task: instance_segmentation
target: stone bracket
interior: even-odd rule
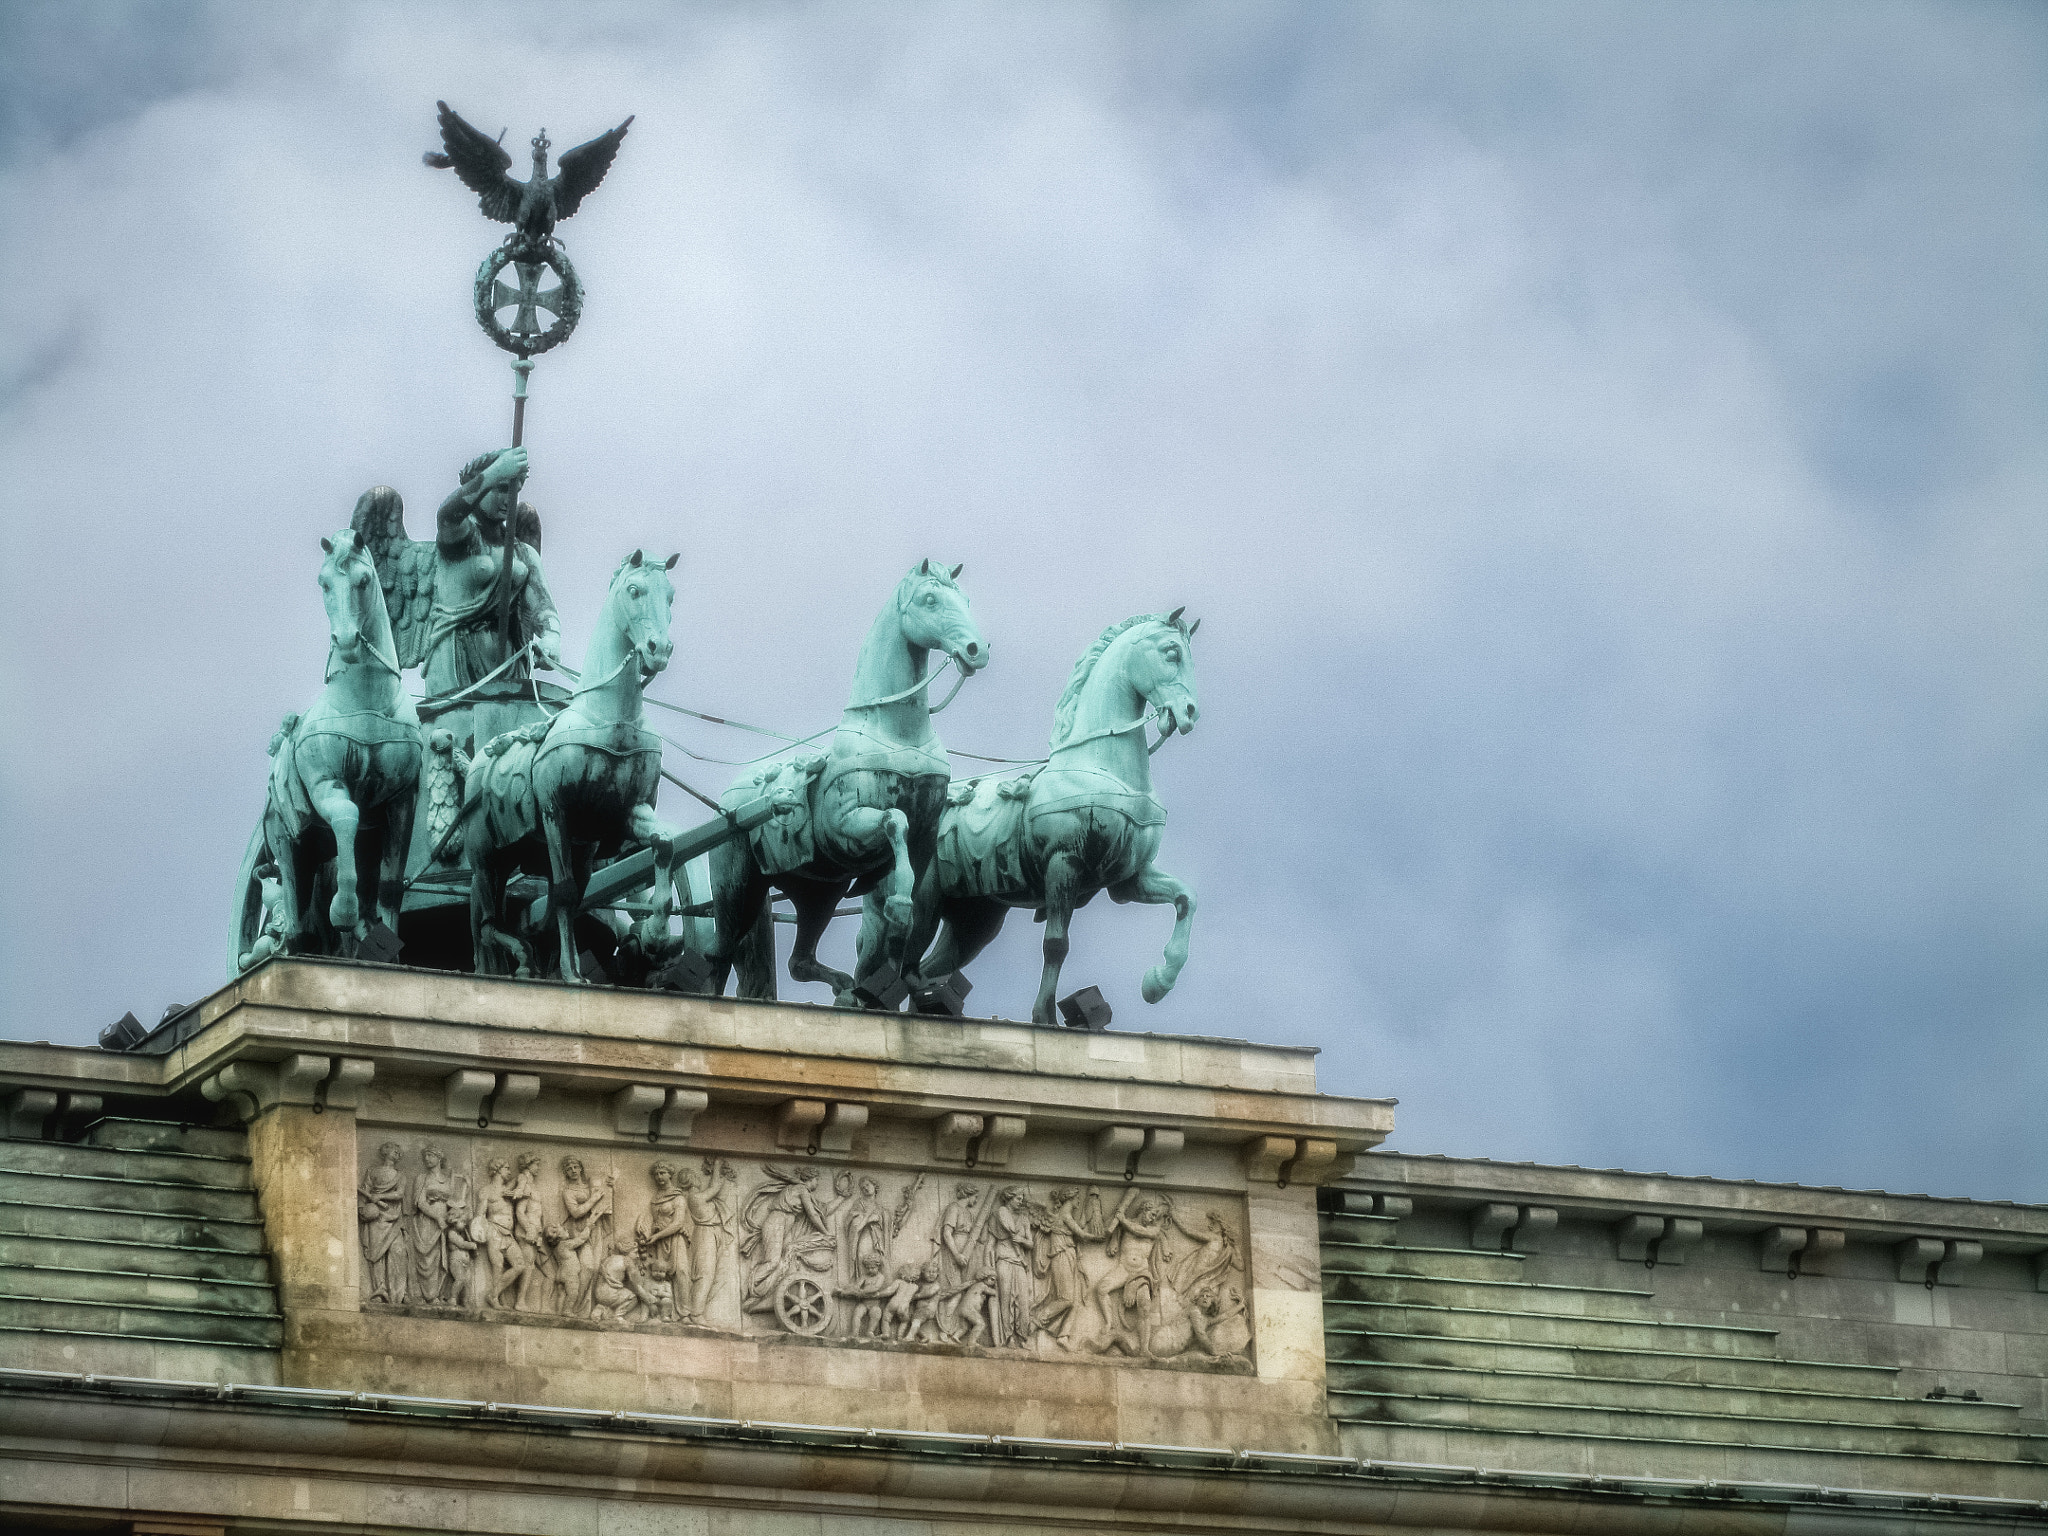
[[[1185,1133],[1177,1128],[1154,1127],[1145,1129],[1143,1143],[1136,1155],[1134,1169],[1137,1174],[1149,1177],[1161,1177],[1169,1173],[1183,1152],[1185,1144]]]
[[[1532,1253],[1541,1251],[1543,1238],[1558,1225],[1558,1212],[1553,1208],[1489,1202],[1477,1208],[1472,1217],[1470,1232],[1472,1248],[1488,1251]]]
[[[1413,1199],[1406,1196],[1378,1194],[1354,1190],[1334,1191],[1336,1204],[1323,1207],[1329,1214],[1362,1217],[1378,1217],[1399,1221],[1413,1213]]]
[[[1945,1240],[1916,1236],[1900,1243],[1893,1249],[1898,1262],[1897,1277],[1900,1282],[1923,1284],[1931,1288],[1937,1285],[1956,1285],[1951,1273],[1974,1265],[1982,1260],[1983,1248],[1981,1242],[1965,1240]],[[2037,1287],[2040,1282],[2037,1268]]]
[[[1292,1184],[1316,1186],[1348,1174],[1352,1158],[1340,1160],[1336,1142],[1322,1138],[1297,1138],[1271,1135],[1253,1137],[1241,1146],[1240,1155],[1248,1182],[1285,1188]]]
[[[968,1167],[985,1166],[998,1167],[1006,1165],[1013,1147],[1025,1134],[1029,1124],[1025,1116],[948,1112],[934,1123],[934,1155],[938,1160],[963,1164]]]
[[[614,1092],[609,1098],[616,1133],[655,1144],[680,1146],[688,1143],[697,1116],[708,1106],[708,1094],[701,1090],[676,1088],[664,1089],[656,1086],[635,1084]]]
[[[1028,1123],[1026,1117],[1007,1115],[991,1115],[986,1117],[982,1132],[969,1150],[966,1159],[968,1166],[980,1165],[998,1167],[1007,1165],[1011,1150],[1024,1136]]]
[[[802,1099],[784,1101],[777,1111],[776,1143],[787,1150],[801,1151],[807,1154],[843,1157],[850,1153],[853,1135],[866,1126],[869,1107],[863,1104]]]
[[[1846,1233],[1839,1229],[1775,1226],[1765,1230],[1759,1242],[1759,1269],[1765,1272],[1784,1272],[1790,1277],[1806,1274],[1819,1274],[1824,1261],[1846,1245]]]
[[[1652,1214],[1636,1214],[1625,1218],[1614,1226],[1618,1259],[1641,1263],[1648,1267],[1684,1264],[1688,1253],[1703,1237],[1704,1227],[1700,1219],[1665,1217]]]
[[[1091,1169],[1098,1174],[1112,1173],[1130,1178],[1135,1176],[1135,1161],[1145,1142],[1145,1133],[1140,1127],[1111,1125],[1104,1127],[1094,1137],[1091,1146]]]
[[[319,1113],[329,1109],[352,1111],[360,1107],[362,1091],[374,1077],[374,1064],[371,1060],[298,1053],[273,1063],[236,1060],[200,1083],[202,1094],[211,1101],[224,1103],[245,1122],[279,1105],[310,1107]]]
[[[1169,1173],[1185,1148],[1185,1133],[1178,1128],[1111,1125],[1098,1130],[1091,1144],[1091,1168],[1095,1173],[1120,1175],[1128,1181],[1141,1177],[1162,1177]]]
[[[934,1127],[934,1155],[937,1160],[949,1162],[965,1162],[970,1146],[983,1134],[984,1116],[962,1112],[950,1112],[939,1117]]]
[[[541,1082],[536,1074],[496,1073],[465,1069],[450,1074],[444,1081],[447,1120],[474,1122],[480,1130],[495,1124],[514,1126],[524,1124],[525,1110],[537,1096]]]
[[[67,1119],[98,1115],[103,1103],[101,1095],[26,1088],[11,1093],[5,1101],[5,1135],[13,1139],[41,1139],[51,1118]]]

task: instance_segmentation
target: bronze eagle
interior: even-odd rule
[[[602,182],[633,119],[631,115],[615,128],[560,155],[557,175],[548,177],[546,161],[550,143],[544,129],[532,140],[533,174],[525,183],[507,175],[513,159],[501,143],[480,132],[442,101],[436,103],[445,152],[427,151],[422,158],[430,168],[455,170],[462,182],[479,196],[480,208],[487,218],[515,225],[524,244],[546,244],[557,221],[574,215],[583,199]]]

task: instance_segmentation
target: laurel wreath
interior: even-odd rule
[[[509,243],[495,248],[478,269],[474,287],[475,312],[480,325],[497,346],[522,358],[546,352],[568,338],[580,318],[584,293],[572,263],[559,245],[550,242],[544,246],[514,246]],[[504,267],[517,261],[536,261],[547,266],[559,278],[561,287],[556,324],[534,339],[524,340],[513,335],[498,322],[493,304],[497,280]]]

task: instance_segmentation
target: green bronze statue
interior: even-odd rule
[[[451,779],[454,762],[498,735],[546,719],[533,677],[535,659],[549,667],[560,665],[560,624],[540,560],[541,524],[534,507],[518,499],[529,466],[526,449],[510,448],[481,454],[462,468],[456,489],[439,507],[433,541],[408,538],[402,499],[390,486],[373,487],[359,498],[350,524],[374,556],[392,616],[401,667],[421,667],[426,697],[419,708],[424,721],[449,733],[450,750],[428,754],[423,795],[431,803],[459,803],[459,783]],[[438,847],[445,857],[456,851],[430,816],[422,819],[408,869],[416,876]]]
[[[828,756],[804,758],[731,786],[721,801],[729,811],[767,791],[788,800],[789,811],[747,837],[722,844],[710,855],[716,940],[710,959],[715,992],[737,965],[740,997],[775,998],[769,892],[778,889],[792,899],[798,924],[788,971],[796,982],[828,982],[842,1007],[859,1004],[859,981],[883,966],[906,964],[917,883],[931,860],[951,766],[931,722],[929,653],[940,650],[966,678],[987,664],[989,651],[970,618],[968,600],[957,584],[958,572],[926,559],[904,577],[872,626],[857,660],[852,695]],[[843,896],[874,891],[863,927],[863,947],[870,959],[859,979],[818,962],[816,946]]]
[[[1105,888],[1114,901],[1173,904],[1177,919],[1162,962],[1146,972],[1142,990],[1146,1002],[1157,1002],[1170,991],[1187,959],[1195,899],[1186,884],[1154,866],[1167,814],[1152,791],[1143,727],[1155,711],[1164,736],[1191,730],[1199,717],[1190,651],[1195,629],[1176,611],[1168,616],[1140,615],[1111,626],[1079,661],[1056,710],[1049,761],[1021,776],[963,781],[952,788],[939,825],[936,854],[917,886],[917,921],[908,952],[922,956],[913,985],[942,981],[969,963],[996,936],[1011,908],[1035,909],[1045,921],[1043,974],[1031,1017],[1038,1023],[1055,1023],[1055,1002],[1072,913]],[[924,953],[941,921],[937,944]]]
[[[472,879],[469,909],[477,971],[531,975],[532,957],[526,941],[504,918],[504,883],[517,868],[549,878],[548,908],[557,930],[558,973],[565,982],[581,981],[574,924],[594,859],[613,857],[631,843],[658,845],[671,834],[653,814],[661,767],[661,741],[642,724],[644,684],[665,667],[673,651],[670,630],[674,589],[669,573],[680,557],[655,565],[636,550],[614,573],[575,694],[554,719],[489,740],[468,769],[462,834]]]
[[[374,890],[376,918],[395,933],[422,759],[419,716],[401,683],[399,658],[377,569],[360,536],[351,529],[321,541],[324,557],[319,580],[331,630],[325,688],[304,714],[288,716],[274,739],[266,808],[245,852],[231,928],[230,974],[275,952],[349,953],[370,934],[358,890],[366,883]]]

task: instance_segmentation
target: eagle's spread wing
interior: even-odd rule
[[[436,102],[447,162],[464,184],[479,195],[481,211],[490,219],[511,224],[517,217],[525,185],[507,175],[513,159],[501,145],[466,122],[444,102]],[[439,156],[429,164],[439,164]]]
[[[559,157],[556,184],[556,217],[565,219],[575,213],[582,199],[602,182],[633,119],[629,117],[616,128],[564,153]]]
[[[437,574],[437,550],[434,542],[409,540],[404,526],[402,498],[388,486],[374,486],[359,498],[350,525],[368,548],[377,566],[401,667],[414,667],[423,663]]]

